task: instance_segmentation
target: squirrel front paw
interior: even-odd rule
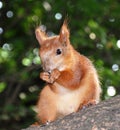
[[[45,81],[49,83],[50,81],[50,73],[46,72],[41,72],[40,74],[40,78]]]
[[[60,75],[60,71],[58,69],[54,69],[51,73],[50,75],[51,83],[52,83],[57,79],[58,79]]]
[[[49,83],[53,83],[57,78],[58,80],[58,78],[60,75],[60,71],[58,69],[54,69],[51,73],[48,72],[44,72],[40,73],[40,78],[45,81]]]

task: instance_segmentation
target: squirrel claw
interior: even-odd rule
[[[97,101],[93,100],[90,101],[85,105],[81,108],[84,109],[97,104]]]

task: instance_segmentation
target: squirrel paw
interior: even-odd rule
[[[50,83],[50,73],[46,72],[42,72],[41,74],[40,72],[40,78],[45,81],[49,83]]]
[[[96,100],[92,100],[90,101],[81,108],[84,109],[86,108],[97,104]]]
[[[39,126],[41,124],[37,122],[35,122],[31,125],[29,126]]]
[[[50,77],[51,83],[53,83],[57,78],[58,80],[58,78],[60,75],[60,71],[57,69],[55,69],[51,72]]]
[[[47,120],[46,125],[49,125],[50,123],[50,121],[48,121]]]
[[[51,73],[47,72],[44,72],[40,73],[40,78],[45,81],[49,83],[53,83],[60,75],[60,71],[58,69],[54,69]]]

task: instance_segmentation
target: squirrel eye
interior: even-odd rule
[[[56,54],[59,55],[62,53],[61,49],[57,49]]]

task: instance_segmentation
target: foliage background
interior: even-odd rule
[[[35,0],[25,0],[27,1],[19,0],[4,0],[0,2],[0,107],[0,130],[16,130],[21,128],[25,128],[35,121],[35,106],[39,92],[42,88],[44,86],[44,82],[39,79],[39,74],[42,70],[40,64],[40,60],[38,54],[38,50],[39,46],[36,40],[34,32],[36,26],[42,25],[42,28],[46,30],[49,35],[58,34],[61,26],[65,17],[68,16],[69,20],[69,24],[71,35],[71,42],[75,48],[81,53],[89,57],[93,62],[97,69],[100,76],[102,89],[103,89],[102,99],[106,99],[110,97],[115,95],[120,94],[120,69],[119,71],[120,63],[120,0],[75,0],[77,1],[69,0],[66,1],[62,0]],[[110,89],[113,92],[110,95]]]

